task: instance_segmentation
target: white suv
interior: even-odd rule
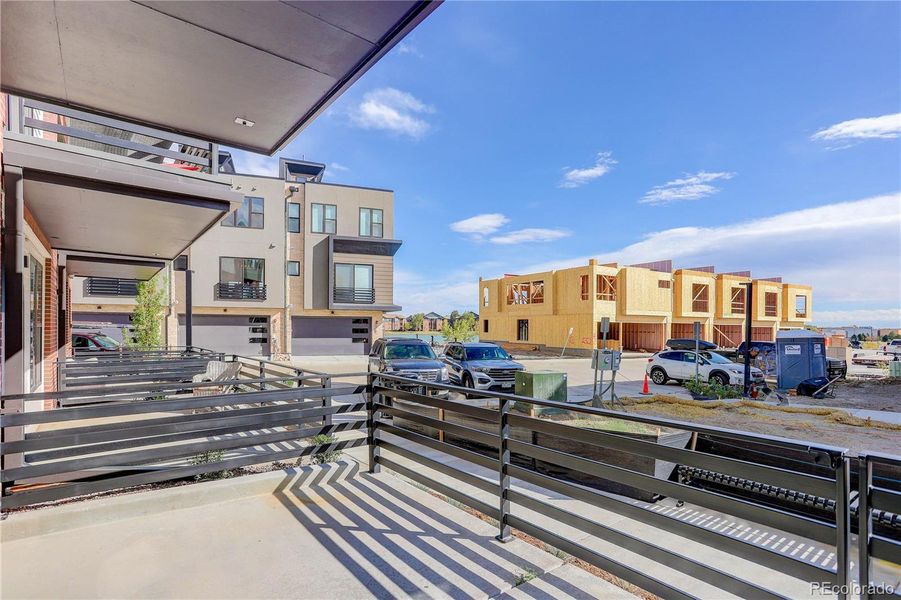
[[[646,372],[654,383],[661,386],[670,380],[682,381],[692,379],[695,374],[695,355],[694,351],[672,350],[666,350],[654,354],[648,361]],[[699,377],[701,381],[718,383],[722,385],[742,385],[744,378],[744,365],[735,363],[721,355],[714,352],[705,351],[700,353],[700,361],[698,367]],[[764,375],[759,368],[751,367],[751,380],[756,382],[763,381]]]
[[[896,355],[901,354],[901,339],[893,339],[883,346],[882,352],[888,354],[894,354]]]

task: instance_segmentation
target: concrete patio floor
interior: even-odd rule
[[[330,465],[274,472],[160,490],[138,492],[10,514],[0,525],[2,598],[336,598],[628,598],[628,593],[518,539],[502,545],[494,539],[496,528],[388,473],[373,476],[361,472],[359,463],[349,460]],[[515,587],[518,576],[536,574],[533,580]]]

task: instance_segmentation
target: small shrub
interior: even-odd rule
[[[727,385],[721,385],[715,382],[706,383],[698,381],[692,380],[685,381],[684,387],[695,395],[720,399],[729,398],[740,398],[742,395],[742,390],[739,386]]]
[[[327,450],[312,455],[311,460],[312,464],[324,464],[338,461],[343,454],[341,450]],[[311,439],[311,445],[316,446],[320,446],[333,444],[338,441],[335,436],[328,434],[318,434]]]
[[[533,569],[527,569],[523,572],[517,574],[514,583],[514,587],[517,587],[526,583],[527,583],[539,576]]]
[[[220,462],[224,459],[224,452],[220,450],[212,450],[198,454],[189,461],[192,466],[208,464]],[[197,474],[194,477],[195,480],[213,480],[227,478],[232,476],[232,470],[223,470]]]

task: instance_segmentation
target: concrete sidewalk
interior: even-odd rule
[[[298,598],[323,599],[384,598],[623,598],[631,596],[603,580],[569,566],[551,554],[517,539],[504,545],[495,540],[496,528],[393,476],[360,474],[358,462],[345,461],[331,465],[268,473],[152,491],[144,491],[12,514],[0,526],[3,550],[0,595],[5,598]],[[536,578],[515,587],[517,579],[527,574]]]

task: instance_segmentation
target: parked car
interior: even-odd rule
[[[901,339],[893,339],[883,346],[882,351],[887,354],[901,354]]]
[[[680,382],[693,378],[695,374],[695,353],[691,351],[675,350],[667,350],[654,354],[648,361],[646,372],[655,384],[662,385],[671,379]],[[744,365],[738,364],[715,352],[706,351],[701,353],[698,371],[700,380],[709,383],[715,382],[724,385],[742,385],[744,380]],[[762,371],[755,367],[751,367],[751,380],[755,382],[761,382],[764,376]]]
[[[860,341],[858,340],[851,340],[847,343],[849,343],[849,347],[853,349],[862,349],[862,345]]]
[[[411,338],[389,338],[377,340],[373,343],[369,356],[368,369],[370,373],[385,373],[432,383],[448,383],[447,370],[428,343],[422,340]]]
[[[452,342],[445,347],[444,362],[447,366],[448,375],[451,383],[475,389],[513,392],[515,385],[516,372],[524,370],[524,366],[516,361],[502,348],[496,344],[483,342],[469,343]]]
[[[81,331],[72,333],[72,346],[74,350],[84,352],[84,351],[95,352],[117,352],[122,350],[122,344],[114,339],[100,332],[88,332]]]

